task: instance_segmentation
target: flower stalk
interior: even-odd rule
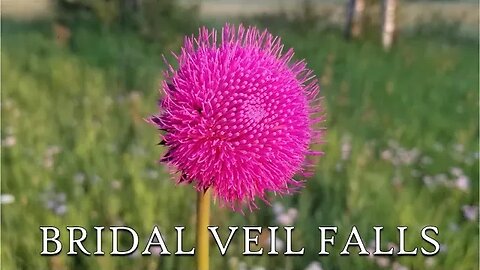
[[[197,201],[197,219],[196,236],[197,270],[209,270],[209,252],[208,229],[210,217],[210,189],[207,189],[205,192],[199,191]]]

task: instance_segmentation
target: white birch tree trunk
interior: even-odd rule
[[[384,0],[383,9],[382,38],[383,49],[388,50],[391,48],[393,42],[395,30],[395,25],[397,4],[397,0]]]

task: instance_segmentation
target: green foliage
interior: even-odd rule
[[[418,22],[417,24],[410,32],[414,35],[428,36],[432,38],[435,38],[440,36],[446,38],[449,42],[454,43],[467,41],[474,42],[478,40],[478,36],[476,32],[479,29],[475,29],[475,33],[469,34],[466,29],[462,29],[462,22],[459,20],[448,20],[436,13],[431,19]]]
[[[171,36],[183,31],[191,32],[194,31],[193,27],[196,23],[197,19],[196,11],[197,7],[193,6],[188,8],[182,7],[174,0],[165,1],[153,0],[143,0],[140,13],[136,19],[140,28],[140,32],[145,36],[151,39],[162,40],[168,39]]]
[[[326,143],[321,147],[327,154],[318,160],[316,176],[308,181],[303,191],[290,197],[270,199],[299,210],[294,233],[295,247],[305,246],[306,257],[241,257],[242,237],[236,235],[226,257],[220,256],[212,245],[211,269],[238,269],[238,264],[245,263],[250,267],[263,266],[267,269],[304,269],[311,261],[320,261],[325,269],[380,269],[376,260],[358,256],[342,257],[338,255],[352,225],[356,225],[368,243],[373,237],[372,225],[385,225],[382,242],[398,243],[395,225],[409,225],[407,246],[423,245],[417,232],[425,225],[438,225],[443,252],[434,257],[392,257],[390,263],[400,263],[412,269],[478,269],[478,219],[470,222],[462,215],[462,205],[478,205],[478,62],[477,43],[446,44],[419,36],[402,39],[391,53],[383,53],[379,44],[371,41],[347,43],[338,33],[299,32],[294,28],[285,25],[272,29],[288,45],[296,48],[296,58],[305,58],[320,79],[328,119]],[[143,244],[154,225],[159,225],[172,252],[176,249],[174,225],[186,225],[185,246],[192,247],[194,239],[195,191],[189,186],[176,186],[164,168],[156,162],[164,150],[155,145],[158,140],[157,131],[141,119],[155,111],[162,65],[160,53],[181,45],[177,40],[161,43],[144,42],[130,31],[116,32],[95,31],[81,26],[74,29],[70,46],[60,47],[54,41],[47,27],[12,25],[4,22],[2,46],[2,194],[11,194],[16,198],[13,203],[2,205],[2,269],[193,269],[193,257],[156,257],[68,256],[40,257],[40,225],[52,225],[62,228],[62,241],[67,241],[65,225],[80,225],[93,232],[93,226],[123,224],[136,228]],[[265,227],[277,223],[270,207],[260,204],[261,210],[243,215],[212,206],[212,223],[224,228],[229,225],[257,225]],[[319,235],[316,226],[337,225],[340,231],[329,257],[318,257]],[[459,168],[470,180],[470,188],[456,188],[452,168]],[[429,184],[428,179],[445,178],[454,185]],[[95,237],[88,237],[86,246],[92,250],[95,245]],[[107,233],[104,242],[108,253],[111,240]]]
[[[197,6],[192,6],[180,5],[177,0],[58,0],[57,18],[61,21],[70,24],[78,23],[78,18],[93,17],[102,26],[108,28],[121,25],[122,29],[129,27],[139,32],[146,38],[150,40],[160,41],[164,41],[174,34],[181,30],[185,30],[192,31],[197,22]]]

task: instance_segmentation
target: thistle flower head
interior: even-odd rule
[[[301,181],[295,180],[294,175],[306,172],[307,155],[320,154],[309,149],[311,144],[322,137],[322,130],[315,130],[315,123],[322,119],[317,114],[321,108],[314,106],[318,90],[318,83],[303,61],[292,61],[293,49],[283,52],[283,46],[279,39],[266,31],[261,32],[253,27],[225,25],[220,32],[201,28],[198,36],[186,38],[180,55],[176,56],[178,68],[169,65],[162,87],[164,94],[159,104],[159,112],[147,120],[163,131],[161,143],[169,149],[161,160],[181,173],[179,181],[193,183],[200,192],[211,188],[215,197],[225,204],[234,208],[245,205],[255,206],[255,198],[265,199],[266,192],[284,194],[301,185]]]

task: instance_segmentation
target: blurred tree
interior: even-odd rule
[[[176,0],[142,0],[139,8],[139,12],[136,13],[135,22],[142,35],[149,39],[156,40],[163,40],[179,32],[191,32],[196,24],[198,17],[197,18],[198,4],[188,7],[181,6]]]
[[[379,4],[379,0],[348,0],[347,6],[346,19],[345,36],[347,39],[354,38],[358,38],[364,34],[374,35],[374,38],[378,38],[376,29],[381,28],[381,36],[383,47],[388,51],[392,45],[394,39],[396,14],[397,4],[397,0],[380,0],[382,4],[380,11]]]
[[[385,50],[389,50],[393,42],[395,30],[395,20],[396,16],[397,0],[383,0],[382,13],[383,20],[382,21],[382,43]]]
[[[363,18],[365,7],[365,0],[349,0],[347,4],[347,13],[346,11],[347,16],[346,21],[345,36],[347,39],[359,37],[361,35],[363,26]]]
[[[306,24],[309,25],[314,25],[318,18],[317,14],[315,10],[315,6],[313,5],[312,0],[303,0],[302,5],[302,13],[300,18],[301,22]]]
[[[120,3],[125,0],[57,0],[57,18],[60,23],[69,23],[75,20],[78,16],[82,16],[88,14],[94,15],[97,20],[103,25],[110,26],[119,19],[121,7]]]
[[[104,27],[108,28],[117,27],[132,27],[139,31],[142,35],[148,39],[155,40],[162,40],[169,37],[174,33],[183,32],[192,30],[197,20],[197,14],[198,4],[188,7],[181,5],[175,0],[57,0],[57,19],[60,24],[72,24],[79,18],[90,17]]]

